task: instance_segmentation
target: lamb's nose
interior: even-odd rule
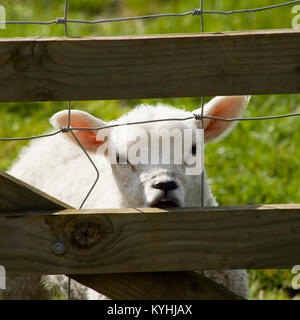
[[[153,184],[153,188],[164,190],[166,194],[169,191],[177,189],[178,187],[177,183],[174,181],[171,181],[167,182],[162,182]]]

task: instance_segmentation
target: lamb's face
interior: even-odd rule
[[[227,132],[234,126],[235,122],[228,122],[204,119],[204,131],[200,120],[191,119],[184,121],[171,121],[121,126],[97,131],[91,130],[75,130],[76,136],[87,151],[103,156],[110,162],[115,180],[121,192],[130,206],[141,206],[172,207],[197,205],[201,198],[201,176],[202,172],[201,157],[201,151],[203,144],[203,135],[206,142],[214,141]],[[192,113],[162,105],[153,106],[141,105],[113,123],[123,124],[141,121],[154,121],[159,119],[180,118],[192,117]],[[243,96],[235,96],[231,97],[218,97],[212,100],[205,106],[204,115],[225,118],[241,117],[249,101],[249,97]],[[71,127],[104,127],[106,123],[82,111],[72,110]],[[52,117],[51,122],[57,129],[68,124],[68,111],[62,111]],[[194,113],[201,114],[201,109],[196,109]],[[66,134],[74,141],[71,133]]]
[[[109,149],[112,153],[107,157],[111,160],[112,171],[119,187],[128,202],[134,206],[149,207],[149,206],[164,207],[186,206],[186,193],[189,193],[191,187],[195,187],[195,181],[200,183],[201,165],[199,165],[201,147],[201,134],[197,128],[194,120],[189,121],[156,123],[144,125],[119,127],[112,130],[109,136]],[[186,112],[176,110],[178,118],[183,118],[187,116]],[[188,169],[193,168],[198,165],[198,171],[191,175]],[[163,111],[175,111],[159,107],[160,114]],[[146,113],[141,109],[133,113],[141,112]],[[130,118],[125,122],[131,122]],[[197,134],[199,134],[199,138],[196,140]]]

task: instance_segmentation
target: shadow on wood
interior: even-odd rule
[[[72,275],[69,277],[109,297],[114,300],[238,300],[243,299],[228,290],[201,275],[199,272],[159,272],[155,273],[116,274],[86,275]]]

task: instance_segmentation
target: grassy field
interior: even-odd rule
[[[240,123],[229,137],[218,143],[208,145],[206,149],[206,166],[214,194],[221,205],[276,203],[300,203],[300,173],[298,169],[300,156],[300,118],[288,118],[286,119]],[[154,0],[150,1],[132,0],[123,1],[117,0],[70,0],[69,18],[91,19],[161,13],[173,13],[186,12],[198,7],[200,1],[168,0]],[[9,137],[26,136],[43,133],[49,129],[48,118],[54,113],[68,106],[66,102],[46,102],[42,103],[0,103],[0,137]],[[70,24],[69,31],[72,36],[134,35],[151,34],[200,32],[200,18],[196,16],[189,16],[182,18],[166,18],[131,22],[113,23],[92,26],[77,24]],[[264,12],[226,16],[212,15],[205,16],[205,32],[219,31],[290,28],[292,17],[291,6]],[[300,292],[291,288],[292,275],[290,270],[275,270],[255,271],[249,270],[251,282],[250,299],[296,299],[300,297]],[[73,102],[73,108],[85,110],[107,121],[119,116],[141,102],[156,103],[161,100],[180,108],[184,106],[190,111],[200,106],[200,98],[186,98],[184,99],[165,99],[125,101],[89,101]],[[63,16],[64,0],[5,0],[0,3],[6,7],[7,20],[51,20]],[[245,116],[260,116],[280,114],[300,111],[300,95],[271,95],[269,96],[253,96]],[[64,36],[64,25],[38,26],[16,26],[10,25],[4,30],[0,30],[0,37]],[[229,10],[259,7],[284,2],[277,0],[254,0],[250,1],[234,0],[221,1],[211,0],[205,2],[205,9]],[[0,153],[0,169],[7,170],[24,144],[23,142],[1,142]]]

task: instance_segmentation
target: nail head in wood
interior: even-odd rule
[[[63,255],[66,251],[66,247],[64,242],[60,240],[57,240],[53,242],[52,247],[53,252],[58,255]]]

